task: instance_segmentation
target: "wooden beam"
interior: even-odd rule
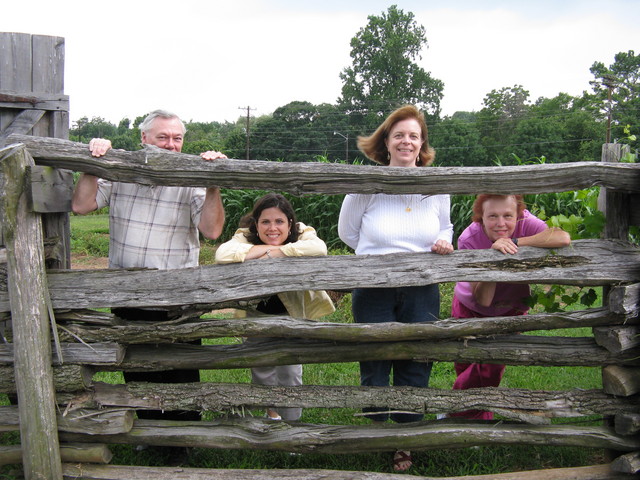
[[[62,94],[40,92],[40,93],[31,92],[28,94],[22,94],[7,90],[0,90],[0,108],[13,108],[23,110],[34,109],[48,111],[69,111],[69,96]]]
[[[61,458],[63,462],[73,462],[77,468],[79,464],[92,463],[110,463],[112,454],[107,445],[102,444],[67,444],[61,444],[60,449]],[[13,445],[11,446],[0,446],[0,465],[17,464],[22,463],[23,452],[20,445]],[[65,473],[64,480],[69,478]],[[82,477],[79,476],[75,479]]]
[[[395,342],[359,343],[307,340],[275,340],[229,345],[210,345],[166,344],[160,349],[153,345],[128,345],[124,361],[109,367],[105,365],[102,369],[133,371],[156,371],[187,368],[210,369],[242,368],[296,364],[334,363],[376,360],[456,361],[466,363],[480,362],[513,365],[576,366],[640,365],[640,356],[634,350],[615,355],[596,345],[593,338],[506,335],[485,339]]]
[[[93,434],[107,434],[125,433],[131,430],[134,418],[133,410],[121,409],[102,410],[80,409],[76,409],[68,412],[58,414],[58,430],[60,431]],[[19,428],[18,406],[0,406],[0,431],[17,431]]]
[[[83,391],[91,385],[94,370],[87,366],[77,365],[66,365],[53,367],[53,379],[56,392],[74,392]],[[0,366],[0,393],[16,394],[16,387],[13,364],[10,366]]]
[[[484,424],[471,422],[418,422],[399,424],[367,425],[326,425],[295,422],[271,422],[265,419],[249,418],[234,418],[215,421],[180,422],[170,421],[136,420],[131,431],[125,434],[108,435],[86,435],[61,432],[60,438],[65,441],[82,442],[138,444],[233,449],[251,449],[305,453],[362,453],[382,451],[393,451],[397,449],[420,450],[467,447],[475,445],[507,445],[512,444],[606,448],[627,452],[640,449],[640,438],[617,435],[611,428],[564,425],[535,426],[494,422]]]
[[[639,319],[611,313],[605,307],[579,311],[535,314],[523,316],[459,319],[452,318],[427,323],[409,324],[394,322],[374,324],[322,322],[294,318],[286,316],[251,317],[207,320],[203,319],[192,320],[184,323],[135,321],[114,321],[100,325],[91,322],[96,318],[92,314],[85,317],[81,314],[70,316],[71,321],[64,324],[65,314],[56,312],[60,340],[72,342],[80,338],[86,342],[117,342],[133,344],[186,342],[202,338],[243,337],[276,337],[358,342],[369,342],[448,339],[552,329],[606,326],[638,322]],[[109,314],[100,314],[106,319]],[[84,317],[89,323],[83,322]]]
[[[51,167],[35,166],[30,169],[30,207],[34,212],[43,213],[52,213],[67,212],[71,211],[71,204],[74,188],[73,173],[68,170],[55,169]]]
[[[640,276],[640,250],[625,242],[598,240],[578,240],[568,247],[555,250],[522,246],[517,255],[507,256],[494,250],[460,250],[448,255],[406,253],[390,255],[300,257],[172,270],[114,269],[84,271],[70,270],[50,272],[48,276],[49,289],[54,308],[150,307],[161,307],[191,304],[212,304],[272,295],[295,286],[297,290],[344,290],[361,287],[385,287],[408,286],[457,281],[490,281],[553,284],[600,285],[636,281]],[[9,310],[8,297],[0,292],[0,312]]]
[[[359,166],[311,162],[295,163],[226,159],[207,163],[198,156],[171,152],[151,146],[139,151],[110,150],[104,157],[97,158],[90,155],[87,145],[51,138],[11,135],[8,141],[25,144],[38,164],[86,172],[109,180],[152,185],[212,186],[234,189],[262,189],[287,191],[296,195],[317,193],[330,194],[357,193],[372,193],[475,194],[480,191],[509,194],[514,193],[538,193],[577,190],[599,185],[622,191],[638,192],[640,182],[640,164],[607,164],[599,162],[579,162],[560,164],[528,165],[504,167],[435,167],[412,169],[397,167]]]
[[[361,409],[367,407],[377,407],[428,414],[446,413],[474,409],[506,412],[504,416],[516,418],[516,413],[536,416],[540,419],[582,417],[592,415],[632,415],[640,409],[640,397],[616,397],[597,390],[544,391],[506,388],[491,388],[460,390],[408,387],[381,387],[304,385],[294,387],[211,383],[165,384],[132,382],[117,385],[95,382],[91,389],[66,398],[66,402],[77,407],[104,409],[122,407],[139,409],[216,411],[220,412],[265,406],[311,408],[344,408]]]
[[[27,207],[26,174],[27,167],[33,165],[33,160],[24,148],[0,149],[0,159],[3,170],[4,211],[2,225],[7,255],[8,287],[11,305],[12,326],[15,351],[15,376],[20,412],[20,432],[24,450],[23,461],[26,478],[62,479],[59,442],[57,432],[54,383],[51,362],[51,342],[47,285],[44,260],[42,226],[39,216],[30,212]]]
[[[598,344],[613,353],[618,353],[640,346],[640,326],[634,325],[632,326],[598,327],[593,329],[595,339]]]
[[[603,369],[602,375],[603,381],[603,388],[605,392],[613,395],[628,396],[640,392],[640,368],[626,367],[619,365],[609,365]]]
[[[624,473],[629,474],[637,474],[640,470],[640,452],[633,452],[621,456],[615,459],[611,464],[611,469],[616,472]]]
[[[115,365],[121,363],[125,356],[126,346],[113,343],[102,343],[89,344],[81,343],[63,343],[60,345],[63,359],[65,364]],[[10,364],[14,362],[15,354],[15,350],[13,344],[0,344],[0,364]],[[55,354],[48,360],[55,365],[61,365],[63,361]]]
[[[635,413],[631,412],[627,413],[621,412],[615,415],[615,429],[617,433],[624,435],[632,435],[640,433],[640,413]]]
[[[29,133],[46,112],[43,110],[24,110],[15,116],[12,122],[4,131],[0,132],[0,147],[3,147],[7,142],[8,136],[12,134],[25,134]]]
[[[338,470],[294,469],[270,469],[266,470],[246,469],[211,469],[163,467],[142,467],[111,465],[83,465],[63,464],[64,480],[75,480],[79,478],[86,480],[218,480],[318,480],[482,480],[628,480],[630,476],[613,473],[609,464],[589,466],[513,472],[499,474],[446,477],[427,477],[408,474],[397,474]]]

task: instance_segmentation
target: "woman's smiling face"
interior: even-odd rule
[[[260,240],[267,245],[279,246],[284,244],[289,236],[289,232],[291,227],[290,221],[284,213],[278,207],[272,207],[263,210],[257,222],[257,230]]]
[[[410,118],[405,120],[400,121],[393,125],[385,142],[390,155],[390,161],[389,166],[416,167],[416,159],[424,142],[420,125],[416,119]]]
[[[511,238],[516,227],[517,221],[518,208],[516,200],[512,195],[502,199],[495,198],[486,200],[483,204],[483,212],[482,219],[484,231],[489,239],[493,242],[500,238]]]

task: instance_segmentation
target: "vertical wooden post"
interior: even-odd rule
[[[2,228],[7,254],[7,274],[14,340],[14,364],[20,416],[20,429],[25,479],[62,479],[62,470],[56,418],[55,391],[53,382],[51,340],[47,301],[48,297],[44,255],[42,223],[39,215],[29,211],[27,195],[29,187],[26,176],[27,167],[35,164],[24,146],[13,146],[0,151],[3,175],[3,207]]]
[[[602,189],[599,199],[599,208],[605,213],[606,221],[604,235],[605,238],[618,239],[627,240],[629,231],[629,215],[630,209],[629,198],[629,194],[620,192],[612,191],[609,189]],[[621,144],[604,144],[602,148],[602,162],[617,163],[627,153],[629,153],[629,146]]]

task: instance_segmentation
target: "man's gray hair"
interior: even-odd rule
[[[182,128],[183,136],[186,132],[186,128],[179,116],[171,112],[164,110],[159,109],[151,112],[147,116],[139,126],[141,133],[145,133],[149,131],[152,127],[153,123],[157,118],[174,119],[174,118],[178,120]]]

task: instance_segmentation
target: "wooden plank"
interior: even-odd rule
[[[110,463],[112,455],[107,445],[95,444],[71,444],[67,443],[60,446],[60,453],[63,462],[73,462],[75,467],[79,467],[79,463],[83,465],[87,462],[96,463]],[[0,446],[0,465],[15,464],[22,463],[22,459],[23,453],[20,445],[14,445],[10,446]],[[77,480],[83,477],[74,477]],[[65,475],[65,479],[70,478]]]
[[[198,383],[182,384],[165,384],[132,382],[117,385],[95,382],[90,391],[80,393],[66,402],[76,407],[95,408],[113,408],[120,407],[165,410],[227,411],[264,406],[312,408],[340,408],[361,409],[367,407],[377,407],[428,414],[444,413],[474,409],[499,411],[507,417],[515,418],[517,413],[539,416],[540,420],[554,418],[574,418],[592,415],[633,415],[640,410],[640,400],[637,396],[619,397],[605,394],[602,390],[573,389],[568,391],[546,391],[510,388],[481,388],[465,390],[407,387],[382,387],[302,385],[293,387],[244,384]]]
[[[553,250],[530,247],[521,247],[517,255],[507,256],[494,250],[461,250],[445,256],[435,254],[413,253],[388,255],[301,257],[173,270],[113,269],[87,271],[69,270],[48,273],[48,283],[54,309],[74,308],[139,307],[208,304],[267,296],[291,289],[293,284],[296,290],[347,290],[360,287],[385,287],[408,286],[457,281],[491,281],[548,284],[601,285],[635,281],[640,277],[640,250],[624,242],[597,240],[578,240],[569,247]],[[0,311],[6,311],[9,307],[7,296],[0,290]]]
[[[14,133],[27,134],[33,129],[43,116],[45,112],[44,110],[24,110],[16,115],[13,119],[12,123],[8,125],[0,135],[0,147],[2,147],[6,144],[8,136]]]
[[[611,469],[616,472],[624,473],[629,474],[636,474],[640,472],[640,452],[633,452],[621,456],[614,460],[611,464]]]
[[[122,362],[125,355],[126,347],[115,343],[95,343],[91,344],[77,343],[64,343],[60,345],[64,362],[61,362],[56,353],[53,354],[53,365],[59,365],[63,363],[70,364],[111,365],[118,364]],[[14,359],[15,353],[13,344],[0,344],[0,363],[7,364],[14,363]]]
[[[640,326],[635,325],[633,326],[599,327],[593,329],[595,339],[598,344],[613,353],[619,353],[626,350],[640,346]]]
[[[30,171],[31,207],[32,211],[40,213],[48,213],[67,212],[71,211],[71,201],[73,194],[74,187],[73,174],[70,170],[55,169],[51,167],[34,166]]]
[[[600,325],[613,325],[639,321],[639,319],[610,313],[605,307],[580,311],[537,314],[523,316],[461,319],[449,319],[426,323],[410,324],[395,322],[372,324],[321,322],[282,316],[254,317],[189,321],[184,323],[132,321],[106,322],[96,326],[93,313],[85,317],[89,323],[83,323],[83,315],[68,315],[55,313],[60,329],[59,333],[61,341],[73,341],[79,338],[86,342],[119,342],[133,344],[186,342],[202,338],[241,337],[265,337],[298,338],[358,342],[366,342],[447,339],[551,329],[592,327]],[[69,318],[72,323],[65,323],[65,318]]]
[[[635,315],[637,315],[638,307],[640,304],[640,283],[633,283],[635,284],[628,285],[616,286],[611,289],[608,299],[609,307],[612,312],[623,314],[634,314],[631,312],[636,312]]]
[[[629,396],[634,394],[640,392],[640,368],[633,368],[616,365],[610,365],[603,369],[602,375],[603,379],[603,388],[605,392],[613,395],[624,396]]]
[[[591,466],[512,472],[499,474],[446,477],[427,477],[408,474],[397,474],[338,470],[282,469],[257,470],[253,469],[208,469],[164,467],[141,467],[113,465],[81,465],[63,464],[63,471],[65,480],[201,480],[353,480],[629,480],[629,476],[613,473],[609,464]]]
[[[605,366],[609,365],[638,366],[640,362],[638,351],[633,350],[619,354],[613,354],[595,344],[593,338],[506,335],[494,338],[459,341],[433,341],[354,343],[309,340],[305,341],[279,340],[246,343],[239,345],[201,345],[177,344],[163,345],[161,349],[153,345],[128,345],[125,358],[120,364],[102,368],[111,370],[152,371],[187,368],[208,369],[245,368],[257,366],[350,362],[374,360],[404,360],[456,362],[468,363],[479,362],[513,365],[578,366]]]
[[[39,478],[62,479],[59,443],[57,435],[55,396],[51,363],[50,329],[47,300],[47,283],[44,261],[42,227],[39,216],[28,211],[25,187],[26,167],[34,164],[33,160],[23,148],[17,148],[0,152],[4,176],[5,210],[2,223],[7,251],[7,261],[13,332],[15,349],[15,375],[20,411],[20,431],[24,452],[23,461],[26,478]]]
[[[33,92],[29,94],[0,89],[0,108],[6,108],[24,110],[32,109],[50,111],[69,111],[69,96],[61,93],[55,93]]]
[[[94,371],[90,367],[79,365],[53,366],[53,380],[56,392],[74,392],[83,391],[91,385]],[[16,387],[13,366],[0,366],[0,393],[16,394]]]
[[[57,417],[58,431],[93,434],[99,433],[104,434],[126,433],[132,429],[134,417],[133,410],[119,409],[105,410],[77,409],[69,412],[59,413]],[[19,428],[19,415],[17,406],[0,406],[0,431],[17,431]]]
[[[11,135],[8,141],[24,143],[38,164],[90,173],[109,180],[155,185],[215,186],[233,189],[262,189],[287,191],[296,195],[319,193],[330,194],[353,193],[373,193],[474,194],[480,191],[489,191],[497,193],[532,193],[557,192],[582,189],[597,185],[625,191],[636,192],[640,189],[640,164],[606,164],[598,162],[580,162],[561,164],[530,165],[503,167],[436,167],[412,169],[397,167],[359,166],[310,162],[295,163],[226,159],[205,163],[199,156],[171,152],[151,146],[136,152],[112,149],[103,157],[98,158],[90,156],[87,145],[57,139]]]
[[[39,35],[32,35],[33,61],[33,92],[58,93],[62,93],[64,86],[64,70],[65,48],[65,41],[63,37]]]
[[[32,87],[31,78],[31,60],[32,56],[31,47],[31,34],[13,33],[0,32],[0,89],[25,92],[30,92]],[[15,116],[20,111],[13,111],[0,110],[0,133],[4,131],[8,125],[12,123]]]
[[[637,435],[640,431],[640,413],[630,412],[627,413],[621,412],[615,414],[615,423],[614,423],[616,432],[622,435]]]
[[[459,422],[418,422],[399,424],[365,425],[330,425],[278,422],[246,417],[241,419],[221,419],[217,421],[178,422],[170,421],[136,420],[131,431],[125,434],[109,435],[86,435],[61,432],[60,437],[62,441],[184,446],[208,448],[273,450],[301,453],[363,453],[379,451],[393,451],[397,449],[420,450],[466,447],[474,445],[507,445],[512,444],[606,448],[627,452],[640,449],[640,438],[617,435],[611,428],[562,425],[534,426],[502,423],[490,424]]]

